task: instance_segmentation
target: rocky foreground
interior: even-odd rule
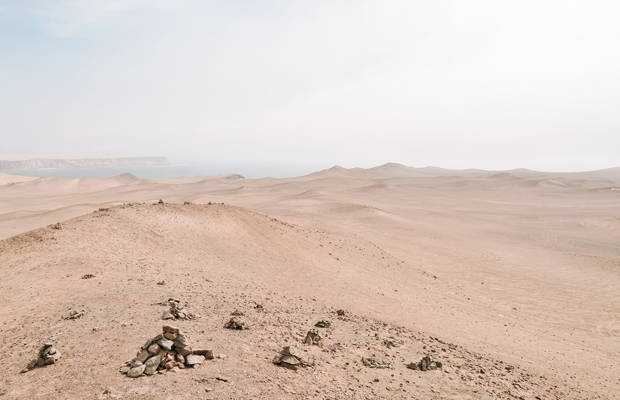
[[[335,297],[330,304],[323,304],[299,289],[312,280],[295,281],[280,277],[287,269],[264,272],[263,265],[291,266],[288,247],[265,253],[265,238],[271,234],[276,238],[297,236],[310,241],[308,232],[266,216],[223,205],[159,204],[130,204],[107,209],[11,238],[0,242],[1,286],[5,297],[0,328],[0,393],[8,399],[275,399],[577,399],[594,398],[576,386],[567,386],[555,377],[546,377],[502,360],[501,354],[479,354],[437,337],[350,312]],[[23,371],[44,342],[52,343],[62,357],[51,364]],[[193,313],[193,319],[161,320],[171,308],[170,299]],[[177,236],[165,230],[171,225],[188,227]],[[230,251],[234,245],[243,249],[233,261]],[[252,229],[262,226],[261,236]]]

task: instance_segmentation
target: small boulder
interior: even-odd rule
[[[145,369],[145,365],[144,364],[137,367],[133,368],[131,368],[127,373],[127,375],[128,377],[137,378],[140,376],[141,376]]]

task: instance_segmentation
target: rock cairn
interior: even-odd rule
[[[319,320],[315,325],[315,327],[324,328],[328,328],[331,326],[331,322],[328,320]]]
[[[241,317],[240,316],[236,316],[232,318],[223,326],[228,329],[236,330],[240,330],[249,329],[248,325],[245,320]]]
[[[180,301],[177,299],[171,298],[167,300],[169,301],[163,303],[163,305],[170,306],[169,310],[164,311],[162,315],[162,320],[174,319],[187,320],[195,319],[198,315],[180,306]]]
[[[33,369],[37,367],[43,367],[44,365],[48,365],[56,363],[60,359],[61,353],[52,345],[54,344],[49,342],[44,344],[40,350],[37,358],[30,361],[27,367],[21,372],[23,373]]]
[[[87,313],[86,312],[85,310],[77,311],[79,310],[72,310],[68,315],[63,317],[63,319],[68,320],[76,319],[80,318]]]
[[[318,331],[313,329],[313,330],[307,332],[307,334],[303,342],[304,344],[309,345],[321,345],[322,343],[322,338],[318,333]]]
[[[407,365],[407,368],[415,370],[426,371],[431,370],[442,369],[442,363],[438,361],[432,361],[429,356],[425,356],[421,361],[417,362],[412,362]]]
[[[275,364],[289,369],[296,370],[300,367],[306,367],[311,366],[311,364],[303,360],[297,355],[295,350],[289,346],[287,346],[274,358],[273,363]]]
[[[196,368],[207,359],[214,359],[213,350],[199,349],[194,350],[190,347],[186,336],[178,328],[168,325],[164,325],[161,333],[146,342],[138,352],[136,358],[126,362],[124,366],[120,368],[120,372],[127,375],[128,377],[137,378],[143,375],[152,375],[156,373],[162,373],[166,370],[171,371],[176,371],[187,368]]]

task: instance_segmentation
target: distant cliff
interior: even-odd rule
[[[40,157],[24,159],[18,159],[12,156],[11,159],[0,159],[0,169],[11,170],[25,170],[47,168],[95,167],[102,166],[140,166],[163,165],[169,165],[168,160],[164,157],[104,157],[82,158],[50,158]]]

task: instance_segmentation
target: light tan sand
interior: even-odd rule
[[[68,180],[48,178],[0,186],[0,238],[9,238],[0,243],[0,286],[5,300],[0,308],[0,350],[6,356],[0,369],[8,396],[54,398],[101,397],[108,386],[131,398],[192,398],[199,393],[207,398],[395,398],[490,398],[561,399],[616,398],[620,390],[620,171],[616,169],[583,173],[544,173],[526,170],[504,171],[417,169],[392,164],[367,170],[335,168],[298,178],[257,180],[197,178],[150,182],[127,175],[114,178]],[[154,304],[176,295],[202,314],[201,320],[182,323],[191,336],[230,356],[196,370],[132,381],[117,370],[150,335],[159,332],[162,307]],[[268,360],[281,346],[298,340],[322,316],[335,321],[328,353],[312,353],[318,366],[311,371],[284,372]],[[40,343],[52,336],[67,350],[60,364],[19,374]],[[259,328],[243,337],[220,329],[234,308],[243,308]],[[404,368],[405,360],[419,358],[433,348],[448,372],[415,372]],[[338,321],[332,311],[340,308],[359,318],[372,318],[406,328],[407,332],[376,328],[375,322]],[[364,342],[374,333],[386,339],[389,335],[420,339],[392,350]],[[395,370],[369,370],[359,364],[359,358],[370,353],[393,360]],[[203,390],[216,384],[195,381],[225,373],[233,377],[234,385],[218,385],[210,395]],[[64,321],[60,316],[83,307],[89,312],[82,320]],[[60,230],[45,228],[14,238],[10,236],[72,218]],[[250,307],[255,302],[270,304],[269,321]],[[429,336],[460,346],[458,351],[439,344],[432,348]],[[500,370],[506,364],[514,365],[522,376]],[[181,205],[186,201],[201,204],[224,202],[226,206]],[[86,273],[96,274],[95,280],[80,279]],[[158,199],[177,204],[154,205]],[[112,205],[111,211],[91,212]],[[141,397],[131,390],[147,391]]]

